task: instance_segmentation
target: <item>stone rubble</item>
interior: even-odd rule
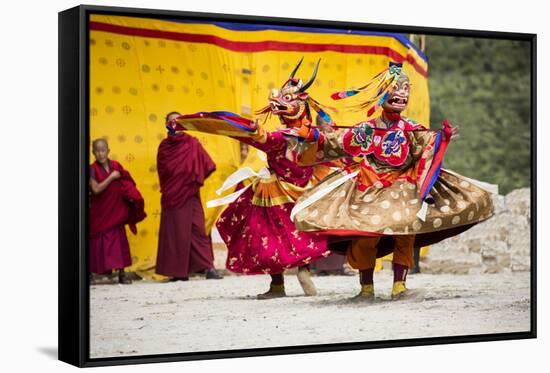
[[[474,227],[460,235],[431,246],[428,255],[421,259],[421,270],[425,273],[445,273],[468,274],[511,272],[521,272],[530,270],[530,227],[531,219],[530,198],[531,188],[523,188],[514,190],[505,196],[499,195],[494,195],[493,200],[495,208],[495,215],[486,221]]]

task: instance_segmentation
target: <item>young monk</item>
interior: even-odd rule
[[[124,268],[132,265],[129,246],[125,229],[125,224],[130,224],[130,228],[135,234],[135,223],[144,219],[143,200],[130,175],[119,163],[108,158],[110,152],[107,141],[103,139],[95,139],[92,144],[92,150],[96,161],[90,165],[90,210],[89,215],[90,219],[89,232],[90,241],[89,252],[89,269],[91,273],[100,274],[110,274],[114,270],[118,270],[118,282],[122,284],[128,284],[132,282],[124,272]]]

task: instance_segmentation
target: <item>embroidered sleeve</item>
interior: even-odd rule
[[[311,136],[311,140],[308,141],[302,138],[294,136],[286,136],[287,146],[287,158],[301,165],[314,165],[343,158],[348,158],[350,155],[343,150],[342,143],[342,137],[345,131],[339,130],[321,133],[315,129],[315,136]]]
[[[252,137],[236,137],[235,139],[254,147],[262,151],[267,152],[271,150],[277,149],[285,146],[286,144],[284,136],[277,131],[273,132],[266,131],[263,127],[258,127],[257,133]]]

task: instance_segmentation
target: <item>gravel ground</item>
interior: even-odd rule
[[[530,274],[526,272],[466,275],[440,274],[417,274],[409,276],[408,286],[419,294],[413,299],[389,301],[392,278],[391,272],[385,270],[375,274],[377,297],[373,304],[359,304],[348,301],[359,290],[357,277],[341,276],[313,277],[320,295],[314,297],[304,297],[295,276],[288,274],[286,282],[287,298],[257,301],[254,295],[267,290],[268,276],[227,276],[222,280],[208,280],[193,278],[187,282],[160,283],[139,281],[131,285],[97,285],[91,287],[91,358],[133,355],[190,352],[329,343],[365,341],[526,331],[530,329]]]

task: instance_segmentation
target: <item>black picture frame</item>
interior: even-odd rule
[[[536,77],[537,35],[535,34],[388,25],[319,20],[282,18],[206,13],[83,5],[60,12],[58,20],[59,70],[59,225],[59,288],[59,334],[59,360],[82,367],[243,357],[395,347],[537,338],[537,316],[536,279],[537,275],[536,236],[536,111]],[[89,285],[86,268],[87,264],[88,203],[89,119],[89,30],[88,22],[90,14],[104,14],[136,17],[182,19],[252,23],[264,22],[276,25],[297,26],[319,26],[335,28],[437,35],[516,40],[529,42],[531,46],[531,241],[531,324],[530,331],[525,332],[449,337],[421,338],[402,340],[328,344],[293,347],[263,348],[240,350],[98,358],[90,359],[89,354]]]

